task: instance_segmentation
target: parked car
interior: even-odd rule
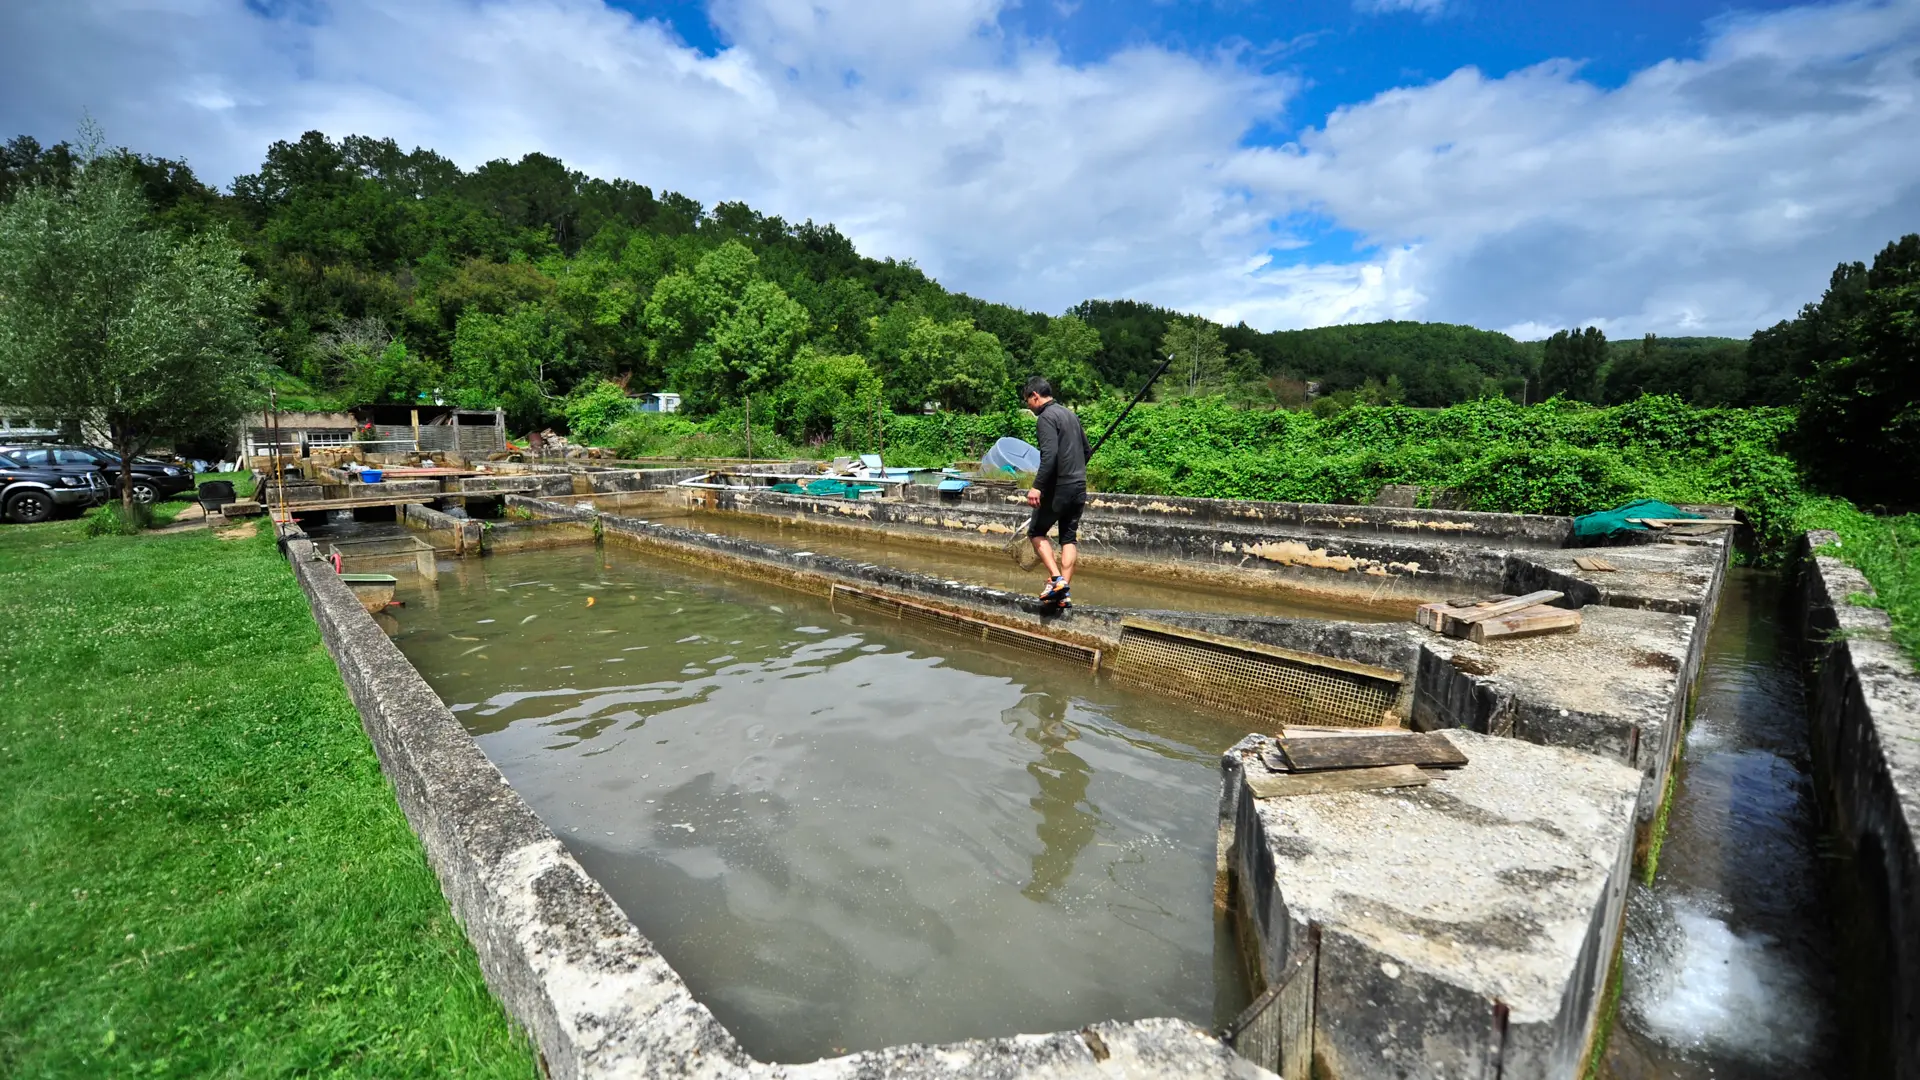
[[[109,493],[105,479],[89,458],[49,456],[43,454],[40,465],[21,460],[22,455],[0,451],[0,516],[17,523],[32,523],[48,520],[59,509],[82,509],[105,502]]]
[[[0,446],[0,452],[20,458],[26,464],[35,466],[61,463],[86,464],[102,472],[111,491],[118,492],[120,484],[120,456],[98,447],[81,445],[50,445],[46,446]],[[131,470],[134,501],[141,503],[151,503],[190,489],[195,484],[190,468],[150,458],[134,458]]]

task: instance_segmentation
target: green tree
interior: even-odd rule
[[[1224,389],[1226,348],[1220,337],[1219,330],[1213,323],[1197,318],[1181,318],[1170,324],[1160,342],[1161,356],[1170,354],[1175,358],[1168,372],[1173,378],[1172,387],[1162,391],[1161,396],[1197,396],[1219,392]]]
[[[31,182],[0,210],[0,358],[0,400],[51,418],[99,421],[122,459],[133,458],[161,439],[226,434],[250,403],[262,363],[253,308],[259,291],[236,246],[216,230],[185,240],[150,226],[148,206],[121,162],[101,155],[95,147],[83,151],[69,187]],[[132,516],[131,470],[121,470],[121,496],[124,512]]]
[[[1549,337],[1543,347],[1540,375],[1542,397],[1560,396],[1579,401],[1593,401],[1598,395],[1598,380],[1601,368],[1607,357],[1606,339],[1604,333],[1594,326],[1581,331],[1562,330]]]
[[[807,335],[811,323],[805,308],[791,299],[779,286],[758,277],[758,260],[744,244],[730,240],[703,257],[693,271],[672,274],[658,281],[644,311],[655,359],[665,371],[668,383],[682,394],[690,411],[707,414],[742,395],[776,388]]]
[[[1845,329],[1847,346],[1842,354],[1818,359],[1806,381],[1800,410],[1800,433],[1811,467],[1828,486],[1862,501],[1895,502],[1920,498],[1920,361],[1920,234],[1911,234],[1891,244],[1876,257]]]
[[[859,354],[826,354],[804,351],[795,361],[783,393],[781,430],[796,442],[818,443],[837,436],[841,445],[866,447],[877,444],[877,424],[884,421],[882,380]]]
[[[970,320],[964,318],[941,322],[922,316],[909,334],[905,354],[909,384],[919,386],[925,399],[951,411],[980,411],[1004,402],[1008,394],[1008,371],[1006,354],[995,334],[976,329]]]
[[[1094,401],[1100,396],[1101,382],[1092,362],[1101,350],[1101,340],[1097,331],[1076,316],[1069,314],[1050,320],[1044,331],[1035,337],[1031,352],[1031,368],[1051,382],[1058,398],[1070,404]]]
[[[510,425],[519,431],[538,430],[555,414],[555,386],[549,373],[566,367],[565,341],[559,327],[534,305],[522,305],[503,317],[473,310],[461,317],[455,335],[449,379],[452,398],[460,406],[472,408],[505,408]]]

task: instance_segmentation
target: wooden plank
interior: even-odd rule
[[[1500,602],[1511,598],[1511,594],[1497,593],[1484,596],[1449,599],[1445,603],[1450,606],[1463,608]]]
[[[1471,641],[1483,642],[1561,632],[1578,632],[1582,622],[1581,611],[1542,605],[1475,623],[1471,629]]]
[[[1575,560],[1577,568],[1591,572],[1617,572],[1618,568],[1605,559],[1595,556],[1577,556]]]
[[[1296,774],[1271,774],[1249,769],[1245,781],[1256,798],[1271,798],[1358,791],[1398,787],[1422,786],[1428,783],[1428,777],[1417,765],[1394,765],[1381,767],[1348,769]]]
[[[1543,590],[1484,607],[1478,607],[1456,616],[1457,621],[1470,625],[1492,618],[1544,604],[1562,598],[1564,594],[1553,590]]]
[[[1450,768],[1467,765],[1467,758],[1445,736],[1438,733],[1404,732],[1385,736],[1323,737],[1282,740],[1279,748],[1291,773],[1397,765],[1409,765]]]
[[[1405,682],[1406,676],[1402,672],[1362,663],[1274,646],[1136,618],[1125,618],[1122,623],[1123,630],[1130,630],[1169,637],[1203,642],[1243,653],[1262,656],[1330,669],[1395,683]]]

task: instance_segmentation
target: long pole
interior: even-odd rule
[[[1118,428],[1130,412],[1146,395],[1157,380],[1168,368],[1174,360],[1174,353],[1170,352],[1165,360],[1102,434],[1089,451],[1089,460],[1096,454],[1104,443]]]
[[[277,405],[277,390],[271,386],[269,388],[273,447],[271,459],[276,489],[278,493],[279,511],[275,521],[282,523],[285,521],[284,471],[280,462],[280,442],[279,411]]]

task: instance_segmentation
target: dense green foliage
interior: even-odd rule
[[[0,1074],[10,1077],[421,1076],[533,1077],[533,1055],[496,1003],[385,780],[300,591],[267,534],[226,542],[207,532],[82,539],[82,520],[0,529],[0,741]]]
[[[863,257],[832,226],[794,225],[735,202],[708,208],[685,196],[585,176],[540,153],[467,171],[429,150],[402,151],[393,141],[310,134],[270,146],[258,172],[239,178],[227,194],[206,186],[178,161],[122,155],[162,226],[192,235],[216,230],[236,238],[264,283],[266,339],[295,402],[325,407],[414,400],[425,393],[476,406],[504,406],[515,431],[564,422],[578,386],[609,378],[633,391],[677,390],[695,416],[738,405],[737,395],[775,393],[805,355],[861,358],[894,412],[999,410],[1028,374],[1046,374],[1070,403],[1134,391],[1171,348],[1183,360],[1158,396],[1220,396],[1245,407],[1304,406],[1312,383],[1330,412],[1354,403],[1442,406],[1493,396],[1539,401],[1542,347],[1471,327],[1400,322],[1269,333],[1210,323],[1134,301],[1089,301],[1055,318],[949,292],[909,263]],[[1618,402],[1644,389],[1713,404],[1749,403],[1718,375],[1728,356],[1661,344],[1653,375],[1639,367],[1573,396]],[[67,146],[45,148],[23,136],[0,150],[0,200],[32,183],[63,184],[76,175]],[[817,409],[809,426],[790,427],[791,409],[778,413],[783,436],[802,442],[820,438]]]

